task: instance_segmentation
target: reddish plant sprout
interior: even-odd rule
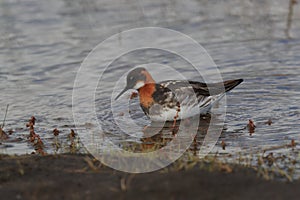
[[[221,145],[223,150],[225,150],[226,146],[227,146],[225,142],[223,141],[225,140],[222,140]]]
[[[296,145],[296,143],[294,139],[292,139],[291,142],[291,147],[295,147]]]
[[[58,136],[60,132],[56,127],[53,131],[54,136]]]
[[[70,135],[70,137],[74,138],[75,137],[75,133],[73,129],[71,129],[71,131],[69,135]]]
[[[70,141],[71,141],[70,146],[71,149],[74,149],[76,147],[75,138],[76,135],[73,129],[71,129],[71,131],[69,135]]]
[[[250,135],[251,136],[255,131],[256,126],[255,125],[253,121],[254,120],[249,119],[248,125],[247,125]]]
[[[33,116],[32,116],[28,123],[27,122],[26,127],[30,127],[35,125],[36,118]]]
[[[29,127],[29,134],[28,138],[31,143],[33,143],[33,145],[35,148],[37,154],[42,155],[46,155],[46,152],[44,150],[44,144],[39,135],[35,133],[34,128],[35,123],[36,119],[34,116],[32,116],[28,123],[27,122],[26,127]]]

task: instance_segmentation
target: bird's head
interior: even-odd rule
[[[150,83],[154,83],[154,81],[150,74],[149,73],[145,68],[139,67],[140,68],[136,68],[128,73],[127,78],[127,82],[126,86],[119,94],[115,99],[116,100],[125,92],[130,89],[133,89],[138,90],[146,84]]]

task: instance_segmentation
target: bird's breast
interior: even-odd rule
[[[155,91],[155,85],[151,84],[146,84],[146,85],[142,87],[137,91],[139,91],[139,95],[140,101],[141,106],[147,109],[149,109],[154,102],[153,96],[152,96]]]

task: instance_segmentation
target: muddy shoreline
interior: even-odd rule
[[[196,166],[187,170],[165,170],[143,174],[131,174],[119,172],[104,166],[89,155],[82,155],[63,154],[59,155],[52,155],[42,156],[34,155],[12,156],[0,155],[0,186],[1,198],[6,199],[141,199],[240,199],[298,199],[300,195],[300,180],[289,183],[281,181],[268,181],[258,177],[256,172],[252,169],[239,166],[231,166],[233,170],[229,173],[223,170],[207,171]]]

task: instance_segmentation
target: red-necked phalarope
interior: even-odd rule
[[[224,95],[226,93],[241,83],[244,79],[229,80],[224,82],[208,84],[194,81],[172,80],[164,81],[156,83],[148,71],[144,68],[136,68],[127,74],[127,84],[123,91],[115,98],[116,101],[123,93],[130,89],[134,89],[138,91],[139,95],[140,105],[145,114],[153,121],[170,121],[188,118],[197,115],[208,113],[214,103],[218,102]]]

